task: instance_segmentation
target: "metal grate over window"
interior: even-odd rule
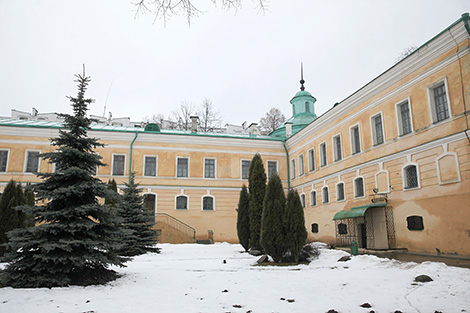
[[[345,199],[344,187],[344,183],[339,183],[337,186],[337,201],[340,201]]]
[[[404,169],[405,179],[405,184],[404,188],[407,189],[414,188],[418,187],[418,182],[417,167],[414,165],[409,165]]]

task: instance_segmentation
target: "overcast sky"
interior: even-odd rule
[[[105,104],[114,117],[130,117],[134,121],[140,121],[145,116],[161,113],[167,116],[179,108],[182,101],[189,101],[198,105],[206,98],[211,99],[216,109],[220,111],[225,123],[237,124],[257,122],[272,107],[278,107],[288,119],[291,115],[290,100],[300,88],[300,62],[304,64],[305,88],[317,98],[315,106],[316,114],[320,115],[389,68],[394,64],[401,51],[410,46],[420,46],[458,19],[462,13],[470,11],[470,0],[430,0],[358,1],[270,0],[267,14],[259,14],[252,0],[244,0],[243,8],[236,13],[212,6],[210,0],[194,0],[207,13],[194,19],[190,28],[184,18],[173,18],[164,26],[162,21],[153,22],[153,16],[147,15],[135,19],[134,7],[129,0],[0,0],[0,116],[10,116],[11,108],[29,112],[33,106],[41,113],[52,112],[72,113],[67,96],[77,95],[74,74],[81,73],[83,63],[92,80],[86,96],[96,99],[90,110],[90,114],[103,115]]]

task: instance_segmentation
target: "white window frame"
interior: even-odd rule
[[[126,176],[126,172],[127,156],[125,153],[112,153],[112,163],[111,172],[111,176],[117,176],[119,177]],[[124,164],[123,173],[122,175],[114,174],[115,159],[113,158],[116,156],[124,156]]]
[[[304,175],[305,173],[305,168],[304,155],[302,154],[301,153],[298,157],[299,163],[298,168],[299,166],[299,177]]]
[[[342,181],[340,181],[335,185],[336,189],[336,201],[338,202],[342,202],[346,200],[345,183]],[[343,186],[343,199],[339,199],[338,196],[338,185],[339,185],[342,184]]]
[[[353,180],[354,198],[356,199],[365,198],[366,196],[365,184],[365,180],[363,176],[356,176]],[[359,180],[357,179],[362,179],[362,183],[363,195],[359,196],[357,195],[356,180]]]
[[[427,87],[428,101],[429,108],[430,112],[430,119],[431,125],[437,123],[445,122],[446,121],[450,120],[452,116],[451,105],[450,101],[448,88],[447,77],[444,77],[444,78],[437,81]],[[445,119],[438,122],[435,110],[434,93],[434,89],[443,83],[445,87],[445,88],[447,103],[448,107],[449,117]]]
[[[316,149],[312,148],[307,151],[308,158],[308,164],[309,172],[311,172],[315,171],[315,150]],[[312,167],[313,164],[313,169]],[[313,163],[312,161],[313,159]]]
[[[157,177],[158,175],[158,155],[144,155],[143,158],[143,176],[146,177]],[[155,159],[155,175],[146,175],[145,171],[146,165],[146,158],[148,157],[154,157]]]
[[[10,156],[10,149],[8,148],[1,148],[0,151],[5,151],[7,152],[6,157],[5,171],[0,171],[0,173],[6,173],[8,172]]]
[[[42,154],[41,150],[31,149],[26,149],[25,152],[24,163],[24,167],[23,172],[27,174],[34,174],[34,172],[27,172],[27,164],[28,160],[29,152],[38,152],[40,156],[41,152]],[[41,162],[41,158],[39,155],[38,160],[38,167],[37,171],[38,173],[40,172]]]
[[[342,142],[341,133],[337,133],[339,134],[334,135],[332,139],[334,159],[334,162],[338,162],[342,160],[343,158],[343,151]],[[340,149],[341,151],[338,152],[342,155],[338,156],[337,146],[336,141],[339,137]]]
[[[279,171],[278,162],[277,160],[268,160],[266,161],[266,165],[268,180],[270,176],[269,175],[269,165],[270,161],[271,163],[275,163],[276,165],[276,171],[275,171],[277,175],[279,175]]]
[[[324,185],[326,186],[323,186],[321,190],[322,192],[322,204],[326,204],[330,203],[330,195],[328,186]],[[326,190],[328,197],[328,201],[325,201],[325,197],[324,190]]]
[[[414,128],[412,115],[411,106],[411,98],[409,97],[400,101],[395,104],[395,108],[397,120],[397,124],[398,134],[399,137],[404,136],[410,135],[414,132]],[[409,104],[408,105],[409,111],[409,115],[411,131],[405,135],[403,129],[403,124],[401,112],[401,106],[405,103]]]
[[[216,211],[216,207],[215,198],[213,195],[208,194],[201,196],[201,211],[210,212]],[[209,197],[212,198],[213,202],[213,209],[211,210],[204,210],[204,199],[205,197]]]
[[[447,151],[437,157],[435,161],[438,175],[438,180],[440,185],[450,184],[452,183],[459,182],[461,181],[460,168],[459,162],[458,159],[458,155],[454,152],[449,152]],[[455,158],[457,174],[458,177],[457,180],[442,182],[441,177],[441,172],[439,169],[439,160],[444,157],[449,156],[449,155]]]
[[[296,170],[295,157],[293,160],[292,158],[290,162],[291,170],[291,179],[295,179],[296,177]]]
[[[358,123],[349,127],[350,138],[351,148],[351,155],[355,155],[361,153],[363,150],[363,146],[361,133],[361,128],[359,123]],[[357,148],[354,140],[353,131],[356,127],[357,128],[359,133],[359,151],[354,151],[358,149],[354,149]]]
[[[203,178],[206,179],[216,179],[217,177],[217,158],[213,157],[204,157],[203,160]],[[206,160],[214,160],[214,177],[206,177]]]
[[[326,141],[324,141],[319,144],[320,162],[320,167],[326,167],[328,164],[328,159],[327,148]],[[324,154],[323,152],[322,145],[324,148]],[[325,157],[325,159],[322,158]]]
[[[373,146],[378,146],[384,144],[386,140],[385,136],[384,127],[384,123],[383,114],[381,110],[380,112],[379,112],[375,114],[370,117],[370,124],[371,128],[372,142]],[[383,139],[382,143],[377,143],[378,141],[375,124],[375,118],[380,115],[381,119],[381,126]]]
[[[240,178],[244,180],[248,179],[249,177],[249,171],[251,164],[251,160],[247,159],[241,159],[240,162]],[[243,178],[243,162],[249,162],[250,164],[250,166],[248,166],[248,176],[247,178]]]
[[[188,196],[185,194],[181,193],[175,196],[175,210],[180,211],[185,211],[189,210],[189,196]],[[178,209],[177,206],[177,201],[178,197],[182,197],[180,196],[185,197],[186,197],[187,205],[186,209]]]
[[[421,189],[420,180],[420,175],[419,164],[415,162],[408,162],[403,166],[401,170],[402,174],[402,181],[403,191],[407,191]],[[417,185],[416,187],[406,188],[406,176],[405,169],[410,166],[415,166],[416,168],[417,181]]]
[[[317,197],[317,193],[315,189],[313,189],[312,191],[311,189],[310,196],[310,206],[313,207],[318,205]],[[313,200],[315,200],[315,204],[314,202]],[[311,195],[314,194],[314,196]]]
[[[184,156],[178,156],[177,155],[176,160],[175,177],[178,178],[189,178],[190,176],[190,157]],[[187,165],[187,176],[178,176],[178,160],[181,159],[186,159],[188,160]]]

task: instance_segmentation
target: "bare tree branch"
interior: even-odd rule
[[[259,125],[261,129],[262,134],[266,135],[270,133],[276,129],[278,127],[285,121],[285,117],[279,109],[275,108],[271,108],[269,112],[266,113],[265,117],[261,118],[259,122]]]
[[[198,112],[200,124],[201,131],[208,132],[213,132],[216,128],[220,128],[221,120],[220,112],[215,110],[213,106],[212,101],[206,98],[202,103],[199,108]]]
[[[178,129],[187,130],[191,129],[191,121],[190,117],[195,113],[195,105],[191,102],[186,101],[182,101],[179,109],[173,112],[173,114],[176,120]]]

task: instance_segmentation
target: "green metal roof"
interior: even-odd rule
[[[373,204],[369,204],[361,206],[351,208],[351,210],[343,210],[338,212],[334,215],[333,220],[344,219],[352,218],[363,217],[367,209],[374,207],[382,207],[386,206],[386,203],[371,203]]]

